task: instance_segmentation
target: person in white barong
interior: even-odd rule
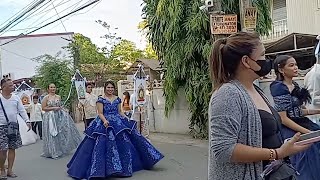
[[[316,62],[312,68],[306,75],[304,79],[304,84],[307,89],[309,92],[312,98],[312,102],[309,104],[307,104],[307,108],[310,109],[320,109],[320,65],[319,52],[320,44],[318,43],[315,48],[315,50]],[[319,124],[320,116],[320,115],[313,115],[311,116],[307,116],[313,121]],[[316,40],[320,40],[320,35],[318,35]]]

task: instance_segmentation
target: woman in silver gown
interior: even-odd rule
[[[43,116],[43,151],[42,156],[49,158],[57,159],[64,156],[69,154],[73,150],[77,148],[81,141],[81,136],[75,125],[73,120],[69,114],[64,110],[62,109],[61,104],[61,100],[60,96],[55,94],[56,88],[54,84],[50,84],[48,87],[48,95],[43,98],[42,104],[42,108],[45,112]]]

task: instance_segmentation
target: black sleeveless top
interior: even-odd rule
[[[259,114],[261,119],[262,127],[262,147],[265,148],[271,149],[275,149],[279,148],[282,144],[282,139],[280,131],[281,125],[281,121],[280,117],[275,111],[271,106],[270,108],[273,113],[273,114],[270,113],[264,110],[260,110],[259,108]],[[270,161],[263,161],[263,166],[266,166],[269,162]]]

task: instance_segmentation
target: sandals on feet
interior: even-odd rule
[[[11,174],[7,174],[7,177],[14,178],[18,177],[16,174],[12,173]],[[1,179],[0,178],[0,180],[1,180]]]
[[[7,176],[3,175],[0,175],[0,180],[7,180]]]

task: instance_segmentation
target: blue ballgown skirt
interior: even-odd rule
[[[317,142],[312,145],[305,151],[299,153],[290,157],[290,160],[292,164],[296,169],[299,173],[300,175],[297,176],[298,180],[319,180],[320,178],[320,142]],[[292,120],[296,122],[298,124],[312,131],[320,130],[320,126],[313,122],[309,119],[307,117],[303,117],[301,118],[292,118]],[[282,135],[284,139],[290,138],[293,137],[296,132],[284,126],[282,128]]]
[[[94,178],[121,177],[130,177],[134,172],[145,169],[150,169],[164,157],[154,146],[150,144],[148,140],[143,137],[136,129],[136,122],[132,120],[129,121],[125,118],[118,114],[106,115],[106,117],[109,121],[109,127],[107,128],[104,126],[102,121],[98,116],[85,131],[85,137],[70,161],[67,166],[69,176],[78,179],[86,179],[90,180]]]

